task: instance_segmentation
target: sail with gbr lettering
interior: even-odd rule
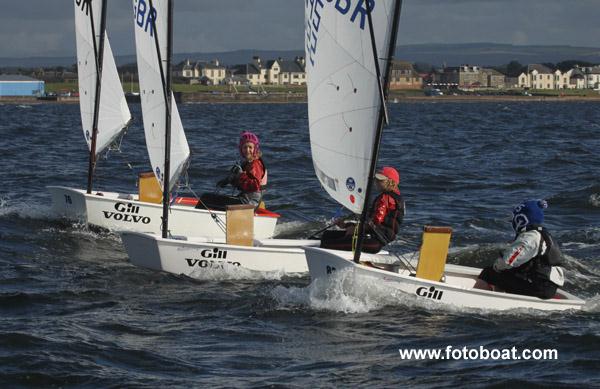
[[[356,214],[362,213],[365,197],[381,104],[380,81],[377,75],[365,0],[339,0],[333,1],[307,0],[305,10],[305,41],[310,141],[314,168],[319,181],[331,197]],[[381,74],[386,74],[388,63],[387,58],[394,27],[397,22],[394,17],[395,0],[371,0],[373,33]]]
[[[148,152],[154,173],[162,188],[164,181],[166,104],[165,87],[167,71],[168,17],[168,0],[133,0],[134,22],[141,102],[145,135]],[[180,176],[187,167],[190,151],[173,94],[171,92],[171,130],[169,190],[174,186]]]
[[[90,151],[91,149],[98,70],[96,64],[97,52],[100,46],[102,0],[74,0],[79,90],[80,108],[83,132]],[[98,118],[98,129],[95,154],[99,154],[109,146],[126,128],[131,119],[131,115],[125,98],[108,37],[104,39],[103,60]]]

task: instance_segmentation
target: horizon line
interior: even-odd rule
[[[487,42],[472,42],[450,43],[439,43],[432,42],[428,43],[418,43],[402,44],[396,45],[396,48],[401,47],[424,46],[450,46],[459,45],[463,46],[470,45],[495,45],[502,46],[525,47],[564,47],[586,49],[595,49],[600,50],[600,47],[590,46],[578,46],[566,44],[517,44],[509,43]],[[184,51],[173,53],[173,55],[192,54],[223,54],[246,51],[270,51],[293,52],[303,51],[303,48],[293,49],[262,49],[250,48],[248,49],[233,49],[225,51]],[[0,60],[35,59],[67,58],[76,57],[76,52],[71,55],[24,56],[4,57],[0,57]],[[136,56],[135,51],[134,53],[120,54],[115,53],[115,57]]]

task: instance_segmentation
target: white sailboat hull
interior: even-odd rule
[[[420,279],[410,275],[408,271],[402,269],[397,272],[388,271],[353,262],[352,252],[336,251],[310,247],[305,249],[311,279],[326,279],[336,273],[342,271],[353,272],[354,277],[369,278],[376,282],[381,282],[407,294],[436,303],[468,308],[475,308],[491,310],[503,310],[521,308],[544,310],[556,310],[581,309],[586,302],[560,289],[556,293],[560,298],[545,300],[534,297],[475,289],[473,287],[481,269],[456,265],[446,264],[444,282],[438,282]],[[377,256],[363,253],[360,261],[378,262]]]
[[[165,239],[158,235],[125,231],[120,234],[131,263],[138,266],[154,270],[192,277],[241,269],[260,272],[280,272],[288,274],[304,273],[308,271],[303,245],[319,245],[319,240],[295,240],[273,239],[257,240],[254,247],[230,245],[224,243],[224,239],[187,238],[177,239]]]
[[[88,195],[85,190],[58,186],[50,186],[46,188],[51,192],[53,210],[56,214],[72,219],[80,220],[90,225],[116,231],[125,230],[161,234],[162,204],[139,202],[137,194],[132,194],[109,192],[95,192]],[[205,210],[183,205],[172,205],[169,214],[169,229],[172,235],[199,236],[211,238],[224,238],[224,232],[213,219],[210,213]],[[268,238],[274,235],[277,218],[268,216],[254,216],[254,236],[259,239]],[[225,224],[225,211],[213,211],[222,220]]]

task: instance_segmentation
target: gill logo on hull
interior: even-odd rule
[[[424,287],[419,287],[415,292],[417,296],[428,298],[436,300],[441,300],[444,291],[438,290],[433,286],[429,287],[422,286]]]
[[[114,207],[115,211],[102,211],[106,219],[112,219],[116,221],[131,223],[136,223],[149,224],[152,219],[146,216],[142,216],[138,215],[140,207],[135,205],[131,203],[125,203],[117,202]]]
[[[226,259],[227,255],[227,250],[219,250],[221,249],[214,247],[216,248],[210,249],[205,249],[201,251],[200,255],[204,258],[205,258]]]
[[[242,265],[238,262],[232,261],[216,261],[212,259],[227,259],[227,250],[222,250],[216,247],[212,249],[205,249],[200,252],[200,257],[209,259],[211,260],[203,259],[189,258],[185,258],[186,262],[187,262],[189,267],[195,267],[215,269],[224,269],[225,264],[228,264],[232,266],[239,267]]]

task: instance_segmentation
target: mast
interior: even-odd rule
[[[106,14],[107,4],[105,0],[100,0],[102,4],[101,7],[100,36],[98,46],[96,42],[96,34],[94,22],[93,9],[91,6],[91,0],[90,1],[89,13],[92,32],[92,38],[94,46],[94,50],[96,65],[96,83],[94,107],[92,130],[92,136],[90,148],[88,171],[88,178],[87,193],[91,195],[93,182],[93,176],[96,164],[96,144],[98,132],[98,123],[100,103],[102,72],[104,53],[104,46],[106,23]]]
[[[164,165],[165,173],[163,192],[163,219],[162,234],[163,238],[168,238],[168,216],[170,197],[170,163],[171,141],[171,111],[172,105],[171,64],[172,53],[173,31],[173,0],[168,0],[168,24],[167,47],[166,72],[166,120],[165,143],[165,161]]]
[[[165,154],[163,178],[163,205],[162,228],[162,238],[168,238],[168,218],[170,194],[170,163],[171,141],[171,116],[172,108],[171,63],[173,35],[173,0],[167,0],[167,50],[165,62],[166,62],[165,70],[162,65],[163,61],[161,54],[158,36],[158,32],[156,28],[156,13],[152,19],[156,47],[165,101]],[[150,12],[156,12],[153,6],[153,1],[149,0]]]
[[[402,0],[396,0],[394,10],[392,26],[392,30],[389,43],[387,57],[387,66],[384,77],[382,80],[372,20],[372,12],[370,0],[365,2],[367,13],[376,73],[378,81],[381,101],[374,144],[371,157],[371,162],[365,195],[365,199],[358,227],[358,236],[357,243],[354,255],[354,262],[358,263],[360,259],[364,237],[364,233],[368,210],[369,210],[369,202],[372,190],[374,177],[378,158],[380,143],[384,125],[388,123],[388,116],[385,102],[387,98],[389,89],[389,79],[391,71],[391,65],[394,54],[396,44],[398,29],[398,22],[400,15]]]

